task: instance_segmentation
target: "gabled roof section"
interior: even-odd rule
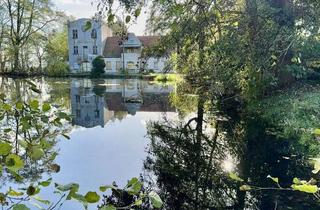
[[[109,37],[106,39],[105,48],[104,46],[103,56],[107,58],[120,58],[121,56],[122,49],[121,48],[121,39],[118,37]],[[158,41],[159,43],[160,37],[161,36],[137,36],[143,47],[151,47],[157,44]]]
[[[160,36],[138,36],[138,39],[143,43],[141,44],[145,47],[151,47],[157,44],[157,42],[161,41],[160,40]]]
[[[103,52],[103,56],[107,58],[120,58],[121,56],[121,47],[120,49],[121,39],[118,37],[108,37],[106,40],[105,47]]]

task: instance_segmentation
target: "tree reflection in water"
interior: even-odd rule
[[[266,177],[270,175],[279,177],[281,186],[290,188],[293,177],[299,177],[306,180],[310,179],[311,166],[308,162],[308,157],[315,156],[315,152],[299,144],[298,138],[284,139],[278,138],[268,131],[271,125],[261,119],[258,115],[250,116],[246,114],[232,114],[231,110],[218,114],[213,118],[204,114],[204,102],[199,101],[197,117],[186,120],[173,121],[166,119],[164,121],[152,122],[148,124],[148,135],[152,141],[149,150],[149,155],[145,161],[146,181],[152,186],[159,189],[160,194],[165,203],[165,209],[181,209],[185,210],[192,209],[319,209],[320,207],[314,197],[299,192],[275,190],[259,191],[239,191],[240,184],[230,179],[228,175],[230,171],[238,173],[248,184],[263,187],[274,187],[274,183]],[[320,148],[316,141],[312,148]]]

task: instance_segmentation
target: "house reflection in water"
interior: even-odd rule
[[[71,103],[73,119],[73,124],[89,128],[94,127],[99,125],[103,127],[108,121],[113,121],[116,119],[121,120],[125,118],[127,114],[134,115],[138,112],[175,112],[174,108],[170,106],[168,96],[173,90],[173,86],[163,86],[146,81],[135,79],[124,80],[114,79],[99,80],[81,79],[74,79],[71,83]]]

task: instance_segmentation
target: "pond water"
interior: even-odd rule
[[[296,152],[297,144],[293,144],[287,139],[280,139],[268,134],[269,124],[257,118],[243,120],[238,113],[228,113],[228,123],[224,123],[218,128],[203,119],[204,132],[199,134],[196,130],[199,123],[193,118],[198,107],[194,105],[194,96],[178,94],[179,89],[176,84],[156,84],[152,82],[135,79],[104,79],[100,80],[80,79],[50,79],[38,78],[32,79],[41,90],[41,94],[27,94],[26,81],[1,78],[0,88],[10,99],[19,98],[26,100],[37,96],[40,101],[48,101],[53,105],[73,115],[72,124],[68,125],[70,141],[60,135],[57,146],[58,154],[55,161],[61,167],[60,172],[51,174],[54,182],[64,184],[75,182],[80,184],[80,192],[98,191],[99,186],[109,184],[115,181],[119,186],[124,186],[130,178],[141,176],[147,185],[157,190],[164,201],[167,209],[320,209],[319,205],[312,196],[296,192],[275,190],[245,192],[239,190],[239,184],[229,178],[228,172],[239,172],[243,178],[261,187],[275,186],[267,177],[269,174],[280,178],[284,185],[289,185],[294,176],[307,178],[311,167],[306,163],[304,150]],[[67,210],[82,209],[82,205],[76,202],[66,201],[61,208]],[[41,196],[50,200],[57,199],[51,188],[42,192]],[[242,129],[248,132],[239,132],[242,136],[235,136],[233,131]],[[210,120],[211,112],[204,112],[205,118]],[[43,173],[41,179],[45,179],[50,175]],[[7,182],[1,189],[13,185]],[[88,209],[97,209],[95,204]],[[217,130],[221,131],[215,136]]]

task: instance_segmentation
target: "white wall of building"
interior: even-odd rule
[[[106,26],[99,21],[94,20],[85,18],[81,19],[74,21],[68,23],[68,35],[69,57],[69,62],[70,68],[72,72],[90,71],[90,69],[86,63],[85,66],[81,65],[85,62],[89,62],[90,65],[91,63],[89,60],[90,55],[102,55],[104,47],[104,41],[108,35],[111,36],[111,30]],[[91,22],[91,27],[86,29],[87,22]],[[93,30],[97,31],[96,32],[96,37],[92,37]],[[74,35],[76,32],[77,36]]]
[[[112,36],[112,31],[107,26],[96,20],[85,18],[74,21],[68,22],[68,34],[69,56],[69,65],[72,73],[85,72],[90,72],[92,68],[92,62],[95,57],[99,56],[103,56],[103,53],[107,37]],[[137,52],[123,53],[120,58],[104,58],[106,65],[105,70],[106,74],[112,74],[123,73],[123,65],[130,75],[130,73],[138,73],[142,66],[142,62],[140,58],[142,45],[140,41],[134,34],[130,33],[128,41],[123,45],[126,47],[131,47],[140,48]],[[164,72],[166,66],[167,60],[166,58],[157,58],[151,57],[146,60],[147,64],[143,66],[145,70],[152,70],[158,73]],[[91,28],[86,28],[87,22],[91,22]],[[91,36],[94,29],[96,32],[96,38]],[[117,68],[117,62],[119,68],[119,61],[120,63],[121,69]],[[77,37],[73,36],[76,30]]]

